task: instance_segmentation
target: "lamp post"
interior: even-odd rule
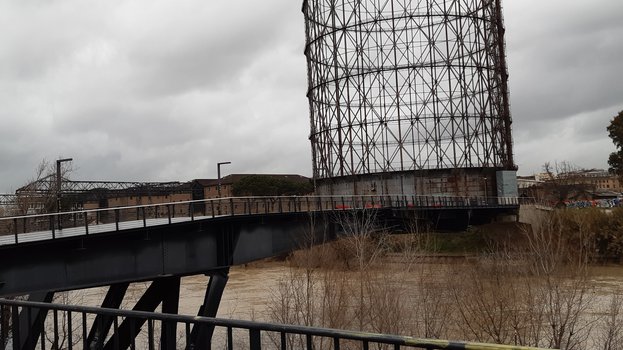
[[[217,186],[218,196],[220,199],[221,195],[221,165],[231,164],[232,163],[228,161],[226,162],[218,162],[217,165]]]
[[[56,162],[56,191],[57,199],[56,212],[59,213],[61,212],[61,201],[62,183],[61,164],[64,162],[69,162],[74,160],[71,158],[66,158],[64,159],[58,159]],[[57,215],[58,226],[60,230],[61,228],[62,230],[60,215]]]

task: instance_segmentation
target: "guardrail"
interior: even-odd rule
[[[124,349],[128,348],[167,349],[183,348],[188,349],[220,348],[233,349],[237,347],[254,350],[265,348],[286,349],[309,349],[332,348],[385,349],[392,348],[398,350],[402,348],[462,350],[540,350],[536,348],[479,343],[458,342],[430,339],[291,325],[146,312],[41,303],[0,299],[0,343],[0,347],[20,349],[20,345],[34,349],[59,349],[62,341],[65,349]],[[18,320],[22,315],[37,326],[25,330]],[[27,337],[26,332],[38,328],[33,337]]]
[[[15,244],[36,239],[30,236],[22,236],[29,233],[44,232],[46,239],[55,239],[61,236],[82,235],[169,224],[186,221],[231,216],[346,210],[357,210],[386,208],[431,209],[492,208],[517,207],[523,199],[512,197],[489,197],[421,196],[388,195],[384,196],[292,196],[270,197],[233,197],[132,206],[107,208],[45,214],[10,217],[0,217],[0,236],[12,235],[14,238],[11,242],[3,241],[0,245]]]

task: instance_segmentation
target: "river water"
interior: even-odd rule
[[[286,263],[274,261],[267,261],[241,266],[236,266],[231,268],[228,281],[222,298],[217,317],[224,318],[266,320],[264,316],[265,310],[271,299],[273,289],[279,281],[289,270]],[[209,276],[197,275],[182,278],[180,292],[180,298],[179,313],[186,315],[196,315],[203,301],[209,280]],[[92,288],[76,292],[62,300],[57,301],[73,304],[93,306],[100,305],[106,293],[107,288]],[[130,285],[122,307],[130,310],[149,284],[149,283],[136,283]]]
[[[273,296],[280,281],[289,274],[290,268],[287,262],[279,261],[263,261],[243,266],[237,266],[231,268],[227,285],[219,308],[218,317],[225,318],[262,321],[271,321],[268,312],[268,307],[275,301]],[[588,309],[584,311],[586,317],[597,319],[605,314],[608,308],[612,295],[623,295],[623,266],[593,266],[591,270],[591,303]],[[209,277],[201,275],[182,278],[179,313],[187,315],[196,315],[203,300]],[[93,306],[100,305],[106,292],[106,288],[94,288],[75,293],[64,302]],[[148,287],[149,283],[139,283],[131,285],[122,308],[131,309],[144,290]],[[460,269],[465,264],[465,260],[458,259],[454,261],[426,262],[440,269]],[[403,334],[417,337],[419,334]]]
[[[266,313],[268,305],[273,301],[273,296],[280,280],[288,274],[290,268],[287,262],[279,261],[263,261],[243,266],[236,266],[231,268],[228,281],[221,302],[217,317],[224,318],[267,321]],[[612,266],[595,266],[591,268],[591,282],[596,299],[601,306],[614,294],[623,295],[623,266],[610,265]],[[182,278],[180,297],[179,313],[186,315],[196,315],[205,295],[205,291],[210,278],[201,274]],[[98,306],[104,298],[107,288],[93,288],[81,291],[70,297],[66,302],[92,306]],[[129,289],[123,307],[131,309],[134,303],[148,286],[148,283],[135,283]],[[595,304],[593,312],[600,312]],[[438,264],[448,266],[447,262]]]

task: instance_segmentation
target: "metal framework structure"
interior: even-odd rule
[[[9,206],[14,205],[14,204],[16,201],[16,195],[12,194],[0,194],[0,206]]]
[[[0,206],[7,208],[18,208],[38,213],[50,211],[56,199],[60,200],[60,193],[65,202],[65,206],[73,208],[80,208],[85,201],[124,196],[147,196],[170,195],[176,193],[191,193],[192,189],[189,183],[173,182],[129,182],[107,181],[74,181],[64,178],[60,181],[52,174],[27,184],[16,190],[15,194],[0,195]],[[60,192],[57,187],[59,182],[61,186]]]
[[[62,179],[61,184],[61,191],[65,194],[79,194],[89,192],[95,190],[105,190],[118,192],[128,194],[139,192],[147,192],[155,194],[170,193],[174,191],[179,191],[183,184],[179,182],[130,182],[108,181],[74,181],[66,179]],[[16,194],[42,194],[56,191],[56,181],[53,174],[22,187],[16,191]]]
[[[393,172],[447,169],[491,168],[507,170],[515,169],[512,151],[511,119],[509,106],[502,11],[500,0],[363,0],[359,1],[305,0],[302,8],[306,22],[306,54],[308,65],[308,96],[310,107],[312,153],[315,179]]]

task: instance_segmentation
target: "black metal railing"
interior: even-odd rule
[[[412,348],[416,349],[481,350],[538,350],[534,348],[477,343],[454,342],[439,340],[311,327],[191,316],[53,304],[0,299],[0,346],[6,349],[30,348],[35,349],[150,349],[191,349],[222,348],[229,349],[242,348],[254,350],[265,349],[391,349]]]
[[[179,222],[231,216],[257,215],[344,210],[358,210],[388,208],[426,209],[494,208],[517,207],[524,199],[513,197],[487,197],[429,196],[382,195],[384,196],[292,196],[270,197],[233,197],[132,206],[117,207],[45,214],[10,217],[0,217],[0,245],[15,244],[31,241],[51,239],[79,235],[84,235],[128,229],[171,224]],[[3,237],[9,235],[14,238],[10,239]]]

